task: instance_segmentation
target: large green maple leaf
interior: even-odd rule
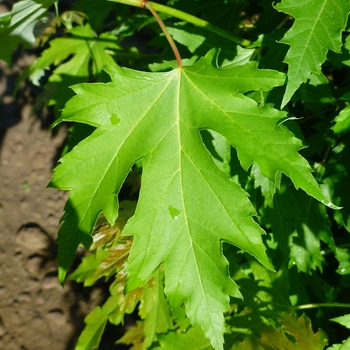
[[[45,15],[48,8],[56,2],[56,0],[23,0],[14,4],[12,11],[0,16],[0,58],[6,61],[10,66],[11,62],[12,51],[21,43],[22,43],[28,46],[34,44],[35,40],[33,30],[36,23]]]
[[[321,74],[321,65],[325,62],[328,49],[339,53],[342,43],[341,32],[345,27],[350,9],[350,3],[346,0],[284,0],[275,6],[276,9],[292,16],[295,18],[295,22],[291,28],[280,42],[291,46],[284,60],[289,66],[288,71],[288,79],[286,91],[283,100],[282,107],[288,102],[302,83],[306,82],[311,73]]]
[[[217,69],[215,52],[211,51],[193,66],[162,73],[141,72],[114,66],[108,70],[113,82],[106,84],[81,84],[73,88],[77,95],[68,102],[59,121],[72,121],[86,123],[96,127],[96,131],[64,157],[54,173],[52,184],[61,189],[71,191],[58,239],[59,250],[60,277],[62,281],[80,242],[88,247],[91,242],[90,233],[99,213],[103,211],[106,218],[113,224],[119,210],[117,195],[132,165],[142,158],[143,168],[141,191],[135,214],[125,226],[124,235],[135,235],[127,267],[128,277],[127,292],[146,283],[162,264],[165,272],[165,292],[172,307],[185,303],[186,311],[193,325],[200,325],[216,349],[222,349],[224,325],[223,313],[229,309],[229,295],[240,297],[238,288],[228,274],[227,261],[222,254],[222,242],[228,242],[251,254],[264,265],[272,269],[261,238],[262,230],[252,218],[255,212],[246,192],[217,167],[202,141],[199,130],[208,129],[222,134],[237,151],[242,167],[247,170],[254,161],[264,175],[274,181],[277,174],[281,171],[291,178],[297,188],[301,187],[310,195],[331,206],[327,198],[323,195],[311,173],[311,168],[298,152],[302,145],[280,122],[286,115],[268,105],[263,108],[242,94],[252,90],[269,90],[284,83],[284,74],[269,70],[258,70],[256,62],[226,69]]]

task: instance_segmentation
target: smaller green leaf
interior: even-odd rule
[[[261,265],[248,257],[250,268],[242,269],[241,265],[235,264],[234,261],[236,254],[230,254],[230,266],[235,272],[233,276],[239,286],[243,296],[244,300],[235,300],[236,307],[238,307],[236,312],[230,315],[226,316],[226,326],[227,332],[225,335],[225,343],[232,344],[243,337],[243,339],[251,335],[257,335],[257,329],[259,330],[263,327],[271,326],[275,328],[279,325],[277,319],[279,312],[292,309],[289,299],[289,271],[282,265],[281,269],[276,273],[271,272]]]
[[[345,39],[344,46],[343,44],[342,50],[340,53],[336,53],[331,51],[329,52],[328,57],[329,61],[337,68],[343,68],[343,65],[350,66],[350,38],[348,35]]]
[[[230,176],[230,169],[231,151],[231,147],[224,136],[212,130],[203,130],[201,133],[202,139],[205,145],[211,154],[215,163],[222,171]]]
[[[76,0],[73,6],[73,10],[77,11],[80,13],[84,13],[88,18],[91,25],[96,31],[100,31],[103,27],[106,22],[106,18],[111,15],[112,12],[115,7],[115,3],[107,1],[104,1],[102,7],[101,2],[94,0]],[[120,17],[119,13],[118,14]]]
[[[129,293],[125,293],[126,274],[122,270],[129,255],[132,242],[131,238],[121,237],[121,232],[127,221],[133,215],[135,208],[135,203],[131,201],[123,201],[121,204],[118,218],[113,226],[109,225],[103,215],[100,216],[93,236],[94,242],[90,247],[96,251],[84,258],[82,262],[69,278],[80,282],[84,281],[84,286],[91,286],[100,278],[104,276],[108,277],[118,273],[110,288],[111,295],[103,305],[94,309],[92,313],[87,316],[85,320],[86,326],[78,341],[79,350],[88,350],[97,349],[107,320],[116,325],[123,323],[125,314],[133,312],[137,304],[143,297],[144,290],[143,287],[136,289]],[[154,284],[153,279],[149,282]]]
[[[0,58],[6,61],[10,66],[11,60],[12,52],[21,42],[27,46],[34,45],[35,39],[33,32],[34,27],[39,20],[46,14],[47,10],[56,0],[23,0],[14,4],[11,13],[6,13],[0,16]]]
[[[55,70],[54,74],[59,75],[70,75],[88,77],[90,68],[94,74],[101,71],[103,67],[113,65],[114,61],[110,55],[105,51],[107,48],[114,49],[119,49],[120,47],[117,43],[116,37],[107,33],[102,34],[98,37],[88,23],[83,26],[77,26],[66,32],[72,36],[54,39],[50,43],[50,48],[46,49],[35,63],[31,69],[31,74],[39,70],[46,69],[51,65],[60,66]],[[67,62],[61,63],[71,56],[74,55]]]
[[[260,187],[263,195],[264,196],[267,203],[270,207],[273,207],[273,197],[280,185],[282,175],[281,173],[277,173],[275,182],[272,181],[268,178],[262,175],[259,168],[257,164],[253,164],[251,170],[251,174],[253,175],[254,179],[254,187],[256,188]]]
[[[334,122],[336,123],[332,128],[335,134],[338,134],[350,131],[350,105],[347,105],[345,108],[340,111],[339,115],[335,117]]]
[[[133,345],[133,347],[129,349],[131,350],[135,350],[137,349],[141,350],[143,346],[144,332],[143,326],[143,322],[141,321],[136,321],[136,325],[132,327],[129,328],[125,333],[116,343],[116,344],[120,344]]]
[[[211,350],[214,348],[210,345],[210,341],[205,337],[201,328],[199,326],[194,328],[190,328],[186,333],[180,332],[170,332],[166,334],[159,335],[159,340],[160,346],[152,349],[154,350],[190,350]]]
[[[330,319],[330,321],[332,321],[342,325],[349,329],[350,329],[350,314],[347,314],[342,316]]]
[[[346,339],[341,346],[339,350],[350,350],[350,337]]]
[[[235,343],[231,350],[255,350],[278,349],[299,350],[303,349],[314,350],[321,350],[327,343],[327,339],[323,331],[320,330],[316,333],[313,332],[310,320],[304,313],[299,319],[296,315],[289,313],[279,313],[279,321],[282,327],[276,329],[273,327],[262,327],[258,330],[259,336],[252,335],[244,339],[244,342]]]
[[[350,350],[350,337],[349,337],[344,341],[343,342],[343,343],[340,348],[339,350]]]
[[[134,214],[136,206],[136,201],[125,200],[120,202],[119,208],[118,217],[113,226],[111,226],[107,221],[104,215],[100,215],[95,226],[93,234],[93,242],[90,247],[90,250],[94,250],[102,247],[110,243],[115,246],[119,246],[122,244],[128,243],[128,241],[131,245],[130,238],[122,237],[122,231],[127,222]],[[111,252],[114,249],[110,249]]]
[[[271,225],[272,231],[276,240],[286,259],[289,259],[289,267],[294,265],[301,271],[307,273],[318,268],[322,270],[324,258],[321,252],[321,246],[320,239],[324,242],[334,251],[335,249],[329,220],[324,206],[320,204],[312,198],[307,196],[302,191],[297,191],[291,186],[283,182],[280,191],[274,197],[274,209],[266,208],[266,214],[264,217],[266,224]]]
[[[99,278],[106,277],[106,278],[122,270],[129,255],[132,243],[132,238],[121,237],[122,231],[128,219],[134,214],[136,203],[133,201],[121,201],[119,209],[119,215],[113,226],[108,223],[103,215],[100,215],[93,234],[93,242],[90,247],[90,249],[93,253],[83,258],[82,262],[76,270],[71,274],[69,278],[78,282],[84,282],[84,286],[92,286]]]
[[[263,34],[259,36],[260,42],[258,42],[259,46],[263,46],[268,48],[268,52],[261,57],[261,66],[266,69],[272,69],[280,71],[285,71],[286,67],[286,63],[283,61],[288,51],[288,46],[284,45],[280,45],[279,42],[282,38],[285,32],[285,29],[276,29],[271,33]]]
[[[269,0],[260,0],[259,3],[259,7],[262,7],[263,9],[262,13],[258,16],[257,22],[253,24],[261,30],[259,31],[265,33],[276,32],[280,26],[277,26],[277,29],[275,24],[283,22],[285,19],[285,15],[275,10],[273,6],[274,2],[272,2]]]
[[[171,26],[167,26],[168,31],[177,42],[187,47],[190,52],[198,57],[199,56],[203,56],[214,47],[220,48],[220,54],[218,58],[218,65],[222,68],[230,66],[231,67],[245,64],[249,62],[255,52],[255,49],[242,48],[241,46],[233,44],[230,40],[224,38],[214,33],[199,27],[195,27],[184,23],[177,23]]]
[[[339,264],[338,268],[336,272],[342,275],[349,275],[350,273],[350,249],[338,248],[336,248],[336,257],[339,262]]]
[[[282,107],[286,105],[300,85],[307,80],[311,72],[321,74],[321,65],[325,62],[328,49],[339,53],[342,43],[341,32],[345,28],[350,7],[349,1],[343,0],[326,0],[318,1],[308,0],[300,2],[299,0],[284,0],[275,6],[276,9],[294,17],[295,21],[292,27],[280,42],[291,45],[284,61],[289,64],[288,73],[288,79],[286,91],[282,103]]]
[[[198,1],[178,0],[173,1],[169,1],[169,3],[176,3],[176,8],[195,15],[200,14],[202,18],[209,21],[209,22],[227,30],[231,30],[232,28],[236,28],[241,21],[240,15],[242,12],[246,4],[246,0],[236,0],[232,1],[224,0],[202,0]]]
[[[334,344],[330,347],[326,347],[328,348],[325,350],[339,350],[341,348],[342,344]]]
[[[136,306],[143,297],[144,287],[138,288],[129,293],[125,293],[125,288],[126,276],[123,272],[119,272],[116,279],[110,287],[110,296],[102,306],[95,307],[93,311],[84,319],[86,325],[78,340],[77,346],[76,350],[92,350],[98,348],[107,321],[115,325],[123,323],[125,314],[130,314],[134,311]],[[152,285],[153,280],[149,281]]]
[[[334,212],[334,218],[338,225],[343,227],[350,233],[350,196],[343,195],[350,192],[350,184],[348,180],[350,173],[350,139],[347,134],[342,134],[338,140],[338,144],[333,149],[327,162],[326,177],[323,181],[327,190],[327,192],[331,194],[335,204],[340,206],[342,209]]]
[[[98,277],[96,279],[95,273],[96,269],[102,264],[106,257],[110,255],[109,251],[102,250],[98,250],[98,251],[83,258],[82,262],[79,266],[69,277],[69,279],[74,280],[78,282],[84,282],[84,286],[91,286],[95,283]]]
[[[304,314],[298,318],[295,314],[289,313],[280,313],[279,320],[282,325],[284,331],[290,335],[295,338],[298,348],[298,349],[302,349],[317,350],[322,349],[327,343],[327,338],[324,332],[320,330],[316,333],[314,333],[312,327],[310,319]]]
[[[252,336],[245,338],[243,342],[236,343],[232,346],[231,350],[260,350],[271,349],[275,350],[279,349],[298,350],[302,349],[293,345],[285,335],[281,329],[274,329],[272,326],[259,329],[259,336]]]
[[[155,342],[159,334],[164,333],[173,328],[173,323],[170,314],[170,309],[165,297],[164,293],[163,274],[158,270],[153,280],[144,287],[144,292],[139,312],[142,319],[144,319],[144,332],[145,336],[144,343],[144,348],[148,348],[154,340]]]
[[[140,287],[128,293],[125,293],[125,289],[126,279],[127,275],[122,271],[118,273],[118,274],[116,279],[110,287],[110,291],[111,295],[104,305],[103,307],[109,310],[108,312],[109,320],[112,324],[117,325],[123,323],[125,314],[130,314],[134,311],[137,304],[143,297],[144,288]],[[148,283],[152,283],[152,279],[151,281]]]
[[[5,13],[0,14],[0,30],[4,29],[5,28],[10,25],[11,17],[11,13],[9,12]]]
[[[86,325],[82,333],[80,334],[75,350],[91,350],[98,349],[99,344],[104,330],[108,319],[108,316],[101,307],[97,306],[89,315],[85,317],[84,321]]]
[[[180,305],[172,309],[172,318],[174,321],[177,327],[182,331],[186,331],[190,326],[190,321],[188,317],[186,315],[186,311],[184,305]]]
[[[329,81],[323,74],[317,74],[311,73],[305,83],[301,84],[300,88],[296,91],[292,99],[294,105],[298,101],[302,101],[305,110],[309,110],[313,113],[320,118],[324,118],[324,112],[326,104],[331,104],[336,107],[337,102],[333,95]],[[327,123],[327,129],[329,127]]]
[[[39,85],[39,81],[45,70],[52,66],[57,66],[50,77],[44,91],[46,102],[50,105],[56,104],[56,114],[73,95],[73,91],[69,87],[75,84],[85,82],[104,74],[103,68],[109,66],[113,66],[115,62],[111,55],[106,51],[109,49],[121,49],[115,36],[108,33],[103,33],[97,36],[88,23],[83,26],[74,27],[66,32],[72,36],[64,37],[54,39],[50,41],[50,47],[44,51],[31,68],[30,75],[31,80],[35,85]]]

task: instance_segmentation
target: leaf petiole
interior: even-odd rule
[[[150,4],[155,11],[166,14],[173,17],[183,20],[196,26],[201,27],[209,31],[217,34],[244,47],[250,46],[251,41],[246,39],[241,38],[225,30],[197,17],[176,9],[151,1],[139,0],[107,0],[109,1],[121,3],[142,8],[144,8],[146,4]]]
[[[143,1],[144,6],[148,9],[150,10],[150,11],[157,21],[168,41],[174,53],[179,69],[182,65],[181,56],[173,39],[169,33],[164,23],[158,14],[153,8],[151,2],[145,1]]]

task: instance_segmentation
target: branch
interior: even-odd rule
[[[350,308],[350,304],[342,303],[338,303],[334,302],[336,303],[315,303],[307,304],[296,306],[293,308],[298,310],[315,308],[326,307],[337,307]]]

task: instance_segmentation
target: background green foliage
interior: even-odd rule
[[[155,20],[139,0],[80,0],[69,3],[37,0],[18,1],[10,12],[0,16],[0,57],[10,64],[12,50],[20,44],[41,46],[42,52],[26,74],[33,83],[44,87],[38,107],[54,106],[58,123],[73,122],[64,155],[54,173],[51,185],[70,192],[58,237],[59,279],[63,282],[80,243],[91,252],[69,277],[89,287],[102,277],[109,283],[110,297],[85,318],[86,326],[75,349],[97,349],[107,323],[123,324],[125,314],[138,314],[139,318],[116,343],[135,349],[348,349],[350,321],[350,193],[349,182],[350,160],[349,148],[350,114],[350,45],[348,19],[350,4],[348,0],[283,0],[275,3],[270,0],[163,0],[164,9],[154,4],[180,51],[183,67],[179,68],[169,45]]]

